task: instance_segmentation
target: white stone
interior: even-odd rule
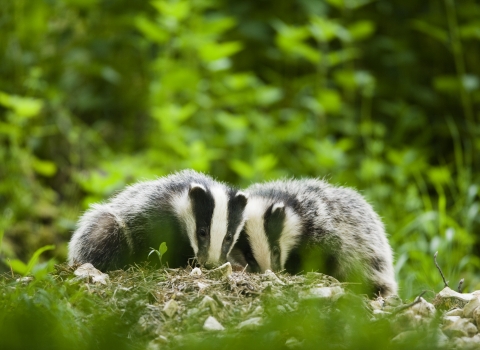
[[[197,282],[197,284],[199,288],[200,291],[202,291],[208,287],[209,285],[205,283],[199,282]]]
[[[286,340],[288,341],[285,342],[285,346],[291,349],[298,348],[302,348],[303,346],[303,341],[301,342],[296,339],[296,338],[293,337]]]
[[[463,316],[463,310],[458,308],[455,308],[445,313],[445,316]]]
[[[421,298],[420,297],[420,301],[412,306],[410,310],[413,310],[415,314],[425,317],[432,317],[435,313],[435,308],[432,303],[428,303],[425,299]]]
[[[444,326],[451,326],[449,325],[453,324],[458,321],[461,317],[459,316],[444,316],[443,321]]]
[[[305,299],[330,299],[334,301],[341,297],[344,293],[343,289],[339,286],[336,286],[332,287],[319,287],[311,288],[307,294],[303,295],[304,300]]]
[[[209,316],[205,321],[203,327],[204,330],[211,331],[221,331],[226,329],[212,316]]]
[[[380,297],[381,298],[374,299],[376,300],[371,300],[369,303],[372,309],[375,310],[382,310],[385,302],[384,303],[384,299]]]
[[[472,316],[472,317],[474,321],[478,328],[480,325],[480,307],[478,308],[477,308],[473,311]]]
[[[202,274],[202,272],[200,268],[197,267],[193,269],[190,273],[191,276],[201,276]]]
[[[232,267],[229,261],[219,267],[208,272],[208,276],[210,277],[217,278],[223,278],[228,277],[232,275]]]
[[[212,312],[216,312],[217,308],[217,304],[214,299],[209,296],[205,296],[202,300],[199,305],[201,309],[209,308]]]
[[[178,304],[175,300],[171,299],[172,300],[167,301],[164,306],[163,311],[168,317],[172,317],[178,310]]]
[[[480,301],[479,297],[474,297],[464,306],[463,311],[463,317],[470,318],[472,317],[474,310],[480,306]]]
[[[449,309],[454,308],[462,308],[472,299],[476,297],[476,295],[472,293],[459,293],[453,290],[446,286],[443,290],[438,293],[433,301],[433,303],[436,307],[440,307]]]
[[[30,276],[25,276],[27,277],[23,277],[16,279],[16,281],[17,283],[28,284],[34,280],[34,278]]]
[[[254,318],[247,319],[247,320],[240,323],[237,327],[238,329],[249,330],[255,329],[261,326],[263,321],[261,317],[252,317]]]
[[[107,274],[103,273],[97,269],[90,263],[86,263],[78,267],[74,272],[74,273],[77,277],[84,278],[90,280],[90,279],[95,283],[100,283],[106,285],[109,281],[109,277]]]
[[[470,336],[470,337],[478,333],[477,327],[472,323],[471,323],[469,319],[461,318],[459,319],[448,326],[447,326],[442,329],[445,334],[450,337],[455,337]]]
[[[281,285],[285,285],[285,283],[278,278],[275,273],[270,270],[267,269],[263,275],[265,278],[271,281],[275,284]]]

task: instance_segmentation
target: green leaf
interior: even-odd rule
[[[56,164],[50,161],[45,160],[41,160],[37,158],[34,157],[32,160],[32,166],[36,173],[48,177],[54,176],[57,171],[57,167]]]
[[[14,260],[9,260],[8,263],[14,272],[16,272],[22,275],[26,275],[28,273],[28,269],[27,265],[20,260],[16,259],[12,259]]]
[[[373,34],[375,30],[375,26],[373,22],[371,21],[366,20],[362,20],[357,22],[356,22],[349,26],[348,29],[352,38],[357,40],[361,40],[365,39],[369,37]]]
[[[220,43],[213,42],[205,44],[199,48],[199,53],[202,59],[206,62],[210,62],[218,60],[222,58],[228,57],[242,50],[243,46],[241,42],[235,41],[230,42]]]
[[[431,24],[421,20],[416,20],[412,21],[412,27],[418,31],[427,35],[441,42],[442,43],[447,44],[448,42],[448,34],[447,30],[443,29],[444,28],[437,27]]]
[[[160,253],[162,256],[166,253],[168,249],[166,243],[167,242],[162,242],[160,245],[159,249]]]
[[[34,116],[38,114],[43,106],[43,101],[39,99],[9,95],[0,91],[0,105],[12,109],[15,114],[21,117],[29,118]]]
[[[168,33],[163,30],[158,24],[154,23],[145,17],[143,16],[137,16],[135,19],[135,25],[140,32],[147,38],[155,42],[159,43],[163,43],[167,41],[169,37]]]
[[[27,270],[26,274],[30,273],[35,265],[36,265],[39,259],[39,257],[42,253],[46,251],[55,249],[55,246],[53,245],[47,245],[36,250],[32,257],[30,259],[27,266]]]

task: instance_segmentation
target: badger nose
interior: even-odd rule
[[[216,267],[218,265],[212,262],[207,262],[206,261],[205,266],[208,269],[212,269]]]

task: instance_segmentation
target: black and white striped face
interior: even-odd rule
[[[251,272],[265,272],[267,269],[275,271],[283,270],[289,254],[296,245],[300,237],[301,232],[300,219],[293,209],[287,206],[282,202],[271,203],[268,199],[261,197],[249,198],[245,211],[246,219],[245,225],[235,246],[232,255],[232,260],[241,264],[248,264],[247,270]]]
[[[177,201],[176,206],[178,216],[183,219],[188,237],[197,259],[199,263],[208,267],[213,267],[219,265],[227,260],[227,256],[239,234],[244,221],[244,209],[248,199],[244,193],[231,190],[220,184],[207,187],[201,184],[193,183],[189,186],[188,196],[183,196]]]

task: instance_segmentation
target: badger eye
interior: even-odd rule
[[[230,243],[232,239],[232,235],[228,234],[225,238],[225,240],[228,244],[229,241]]]
[[[200,237],[205,238],[207,235],[207,230],[205,228],[201,228],[203,229],[200,229],[199,233]]]

